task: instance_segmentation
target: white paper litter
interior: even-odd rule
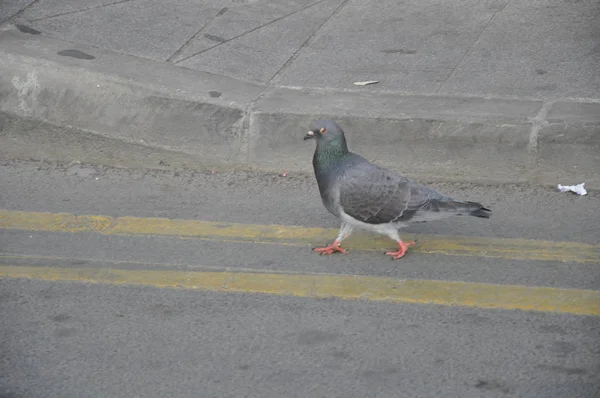
[[[579,195],[586,195],[587,193],[586,189],[584,187],[585,183],[580,183],[582,184],[568,186],[564,186],[560,184],[558,184],[558,188],[560,192],[566,192],[570,191],[575,193]]]
[[[372,84],[376,84],[380,82],[376,81],[360,81],[358,82],[354,82],[354,85],[360,86],[364,86]]]

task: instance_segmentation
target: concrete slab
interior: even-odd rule
[[[0,75],[0,110],[22,117],[36,119],[62,126],[70,126],[139,145],[159,147],[199,155],[220,163],[234,160],[242,141],[240,125],[243,121],[245,108],[258,96],[262,88],[227,78],[179,68],[160,62],[155,62],[20,32],[16,28],[1,32],[0,39],[3,44],[0,67],[5,72]]]
[[[24,9],[31,4],[35,0],[3,0],[0,6],[0,24],[8,20],[16,14]]]
[[[311,7],[319,1],[311,0],[278,0],[274,1],[264,0],[258,0],[250,2],[235,2],[229,3],[219,12],[217,16],[206,25],[202,29],[172,61],[177,62],[182,61],[216,46],[239,37],[301,11],[307,7]]]
[[[187,154],[180,159],[192,159],[192,168],[237,167],[280,172],[284,170],[312,173],[310,162],[312,147],[300,139],[313,120],[324,117],[336,119],[348,133],[350,148],[378,163],[419,179],[437,179],[455,181],[556,183],[576,179],[599,185],[600,163],[596,155],[600,150],[597,100],[543,100],[514,97],[409,94],[389,91],[372,92],[370,86],[345,90],[293,88],[251,83],[221,75],[203,72],[45,37],[25,25],[18,27],[5,27],[0,33],[0,66],[4,72],[0,77],[0,110],[14,116],[72,128],[76,131],[98,134],[120,143],[141,145],[162,155],[165,150]],[[12,146],[15,153],[26,153],[29,149]],[[112,157],[110,163],[127,163]],[[50,153],[46,150],[31,153]]]
[[[548,123],[540,130],[538,139],[539,153],[539,158],[535,174],[540,178],[548,179],[552,176],[560,183],[564,185],[572,185],[587,182],[590,187],[589,181],[595,176],[582,172],[588,165],[593,164],[600,166],[600,120],[600,103],[557,102],[551,108],[546,119]],[[563,171],[564,175],[558,175],[557,170]]]
[[[117,0],[87,0],[84,2],[77,0],[38,0],[24,11],[22,16],[28,20],[33,20],[40,19],[68,14],[72,14],[93,9],[111,5],[115,3],[120,3],[132,0],[119,1]]]
[[[198,55],[177,64],[178,65],[195,69],[224,74],[238,78],[259,82],[268,82],[304,44],[341,4],[342,0],[325,0],[298,12],[264,26],[259,29],[210,49]]]
[[[514,0],[498,14],[454,72],[452,76],[439,92],[443,93],[484,95],[490,93],[501,95],[527,96],[545,98],[568,97],[585,97],[598,98],[600,90],[600,4],[594,0],[571,1],[553,0]]]
[[[36,29],[45,35],[147,58],[176,62],[183,67],[223,74],[243,79],[293,87],[351,88],[354,81],[378,80],[379,84],[364,88],[368,92],[391,91],[418,94],[443,94],[489,96],[506,96],[553,99],[564,97],[597,98],[600,92],[600,8],[595,0],[568,1],[556,0],[492,0],[484,2],[465,0],[446,2],[438,0],[398,2],[390,1],[372,2],[331,0],[221,1],[217,0],[162,2],[146,0],[128,0],[122,1],[94,0],[84,3],[74,0],[40,0],[31,5],[19,17],[18,22]],[[340,11],[333,16],[333,10],[340,4]]]
[[[559,101],[554,103],[548,113],[546,120],[551,123],[559,123],[561,122],[571,124],[575,122],[589,123],[588,122],[600,123],[600,101],[591,103],[573,102]]]
[[[318,87],[351,87],[354,81],[379,80],[379,84],[370,90],[389,90],[434,93],[450,74],[498,10],[503,8],[507,1],[482,2],[474,0],[445,1],[429,0],[422,2],[377,2],[349,1],[339,13],[321,29],[310,44],[302,49],[297,59],[284,71],[276,82],[284,85]]]
[[[290,169],[302,169],[310,172],[312,166],[305,160],[312,158],[314,146],[300,140],[299,129],[308,129],[315,118],[335,118],[346,132],[350,148],[378,163],[410,175],[434,175],[447,179],[482,180],[507,179],[518,181],[525,179],[531,124],[528,120],[536,115],[542,103],[513,100],[493,100],[421,96],[400,96],[396,94],[364,94],[359,91],[341,93],[298,90],[273,89],[256,103],[255,113],[251,118],[249,135],[253,144],[249,149],[249,163],[268,169],[285,166]]]
[[[86,44],[154,60],[166,60],[182,46],[204,25],[217,15],[222,8],[218,0],[198,2],[194,0],[188,0],[172,2],[158,2],[150,0],[134,0],[126,2],[121,2],[36,20],[32,22],[31,26],[49,36],[72,42]]]

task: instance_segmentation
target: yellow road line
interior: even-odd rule
[[[98,215],[85,215],[81,216],[65,213],[49,213],[0,210],[0,229],[10,229],[36,231],[76,233],[86,232],[113,235],[150,235],[173,236],[223,241],[237,241],[261,243],[273,243],[303,246],[323,244],[332,240],[337,234],[337,229],[311,228],[297,226],[259,225],[159,218],[113,217]],[[527,260],[551,260],[571,262],[600,263],[600,245],[571,242],[558,242],[537,240],[456,236],[413,235],[403,235],[404,239],[418,239],[418,244],[410,251],[461,256],[475,256],[497,258]],[[395,244],[385,237],[374,236],[357,233],[344,242],[344,246],[351,250],[383,250],[393,248]]]
[[[348,300],[364,300],[397,303],[412,303],[497,309],[504,309],[563,313],[600,316],[600,295],[599,291],[460,282],[425,280],[400,280],[391,278],[363,276],[294,274],[233,272],[142,270],[129,270],[110,268],[79,268],[12,266],[0,266],[0,278],[28,278],[57,281],[80,281],[111,284],[137,284],[159,287],[193,289],[221,292],[239,292],[317,298],[336,298]]]

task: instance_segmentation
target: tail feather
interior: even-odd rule
[[[484,218],[491,218],[491,210],[476,202],[465,202],[449,200],[437,200],[435,199],[428,202],[426,206],[420,209],[411,211],[405,210],[403,214],[403,221],[418,222],[426,222],[449,217],[453,215],[467,215]]]
[[[489,219],[491,217],[491,213],[492,213],[491,209],[487,208],[480,204],[475,202],[466,202],[472,210],[468,213],[471,217],[472,216]]]

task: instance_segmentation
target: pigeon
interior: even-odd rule
[[[491,210],[478,203],[466,201],[458,201],[435,190],[370,162],[363,157],[349,151],[344,133],[340,126],[334,120],[320,120],[313,123],[318,128],[308,131],[303,140],[316,139],[316,147],[313,158],[313,168],[323,204],[329,212],[341,219],[341,225],[338,236],[330,246],[312,249],[324,256],[338,252],[347,253],[340,243],[349,236],[357,228],[385,235],[397,242],[398,250],[384,253],[395,259],[400,259],[415,242],[405,242],[400,239],[398,230],[412,223],[425,222],[461,215],[490,218]]]

